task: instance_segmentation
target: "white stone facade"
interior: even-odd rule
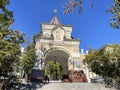
[[[35,64],[34,68],[39,69],[44,69],[45,66],[49,60],[54,60],[54,56],[58,57],[57,58],[57,62],[58,60],[61,64],[63,68],[67,68],[67,70],[76,69],[76,70],[81,69],[82,69],[83,66],[82,65],[83,56],[81,56],[79,50],[80,50],[79,48],[80,44],[80,40],[76,39],[71,36],[72,32],[72,26],[66,25],[64,25],[60,24],[58,20],[57,21],[57,17],[52,17],[56,19],[55,22],[53,20],[52,23],[41,23],[41,27],[40,34],[37,35],[35,39],[36,44],[35,46],[36,52],[35,50],[36,54],[36,57]],[[63,71],[66,72],[68,71]]]

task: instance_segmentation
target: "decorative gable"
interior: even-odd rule
[[[60,28],[57,29],[52,32],[54,33],[52,33],[55,41],[63,41],[65,32],[63,32],[65,31]]]

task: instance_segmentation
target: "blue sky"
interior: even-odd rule
[[[112,3],[112,0],[104,0],[104,3],[103,0],[82,0],[84,1],[83,6],[83,12],[84,13],[80,14],[76,12],[75,14],[71,13],[67,14],[68,15],[63,15],[63,11],[62,6],[68,1],[66,0],[11,0],[11,4],[9,5],[8,9],[14,12],[14,16],[15,22],[12,26],[13,29],[17,29],[26,34],[26,36],[32,38],[33,35],[40,32],[40,24],[41,22],[45,22],[49,23],[54,15],[53,10],[56,9],[58,10],[57,16],[62,24],[69,25],[73,26],[72,36],[80,39],[81,40],[80,49],[83,48],[84,50],[88,50],[90,46],[91,47],[94,49],[98,49],[104,45],[107,44],[113,44],[120,43],[120,30],[114,29],[110,27],[109,23],[112,16],[112,14],[110,13],[106,13],[105,10],[107,10]],[[91,9],[89,6],[90,1],[93,1],[94,5],[95,6]]]

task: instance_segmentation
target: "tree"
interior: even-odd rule
[[[86,56],[85,60],[84,60],[92,70],[94,72],[97,74],[101,75],[102,76],[109,77],[116,80],[116,81],[120,82],[120,75],[117,73],[120,73],[120,45],[116,44],[110,45],[109,44],[104,46],[98,50],[92,50],[91,53],[90,53],[87,55]]]
[[[52,79],[56,79],[56,76],[58,80],[58,77],[61,78],[61,74],[62,70],[60,63],[56,62],[56,63],[53,61],[49,61],[45,68],[46,72],[46,74],[50,75]]]
[[[14,21],[13,17],[13,13],[12,11],[8,11],[6,7],[8,4],[9,6],[10,1],[8,0],[0,0],[0,64],[1,62],[0,67],[1,75],[5,76],[9,73],[7,72],[13,72],[14,68],[13,70],[15,64],[19,62],[20,58],[21,50],[20,51],[21,45],[24,41],[23,37],[24,35],[25,34],[21,34],[18,30],[14,30],[10,28],[10,26]]]
[[[80,14],[83,10],[82,8],[82,4],[83,4],[82,0],[69,0],[67,4],[68,5],[66,5],[63,7],[64,11],[65,9],[64,14],[66,14],[70,12],[75,12],[77,9]]]
[[[114,15],[111,19],[110,24],[113,28],[115,28],[119,29],[120,27],[120,0],[113,0],[113,4],[111,5],[109,10],[106,11],[110,12]],[[64,11],[64,14],[66,14],[70,12],[72,12],[79,11],[77,12],[82,13],[83,9],[83,7],[82,9],[83,1],[81,0],[69,0],[67,4],[63,7]],[[93,5],[91,2],[90,7],[93,7]]]
[[[34,64],[34,59],[35,55],[34,57],[35,54],[34,43],[32,43],[28,45],[25,49],[25,51],[22,56],[21,64],[22,68],[25,72],[25,74],[30,74]]]
[[[6,6],[10,4],[10,0],[0,0],[0,28],[1,30],[5,28],[8,28],[14,21],[13,16],[13,12],[12,11],[8,11],[6,7]]]
[[[114,0],[114,2],[111,6],[109,11],[114,15],[111,19],[110,25],[114,28],[120,29],[120,0]]]

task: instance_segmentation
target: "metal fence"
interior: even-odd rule
[[[113,87],[118,90],[120,90],[120,84],[114,80],[109,78],[104,78],[104,82],[107,86],[112,87]]]
[[[97,78],[91,79],[91,83],[104,83],[106,88],[115,88],[116,90],[120,90],[120,84],[114,80],[110,78],[106,77],[105,78],[99,77]]]

